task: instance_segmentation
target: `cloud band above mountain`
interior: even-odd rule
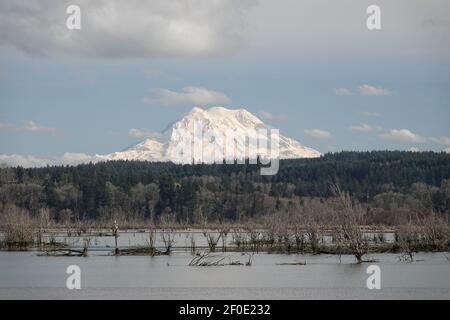
[[[64,53],[70,55],[79,55],[116,58],[125,57],[198,56],[222,55],[241,47],[241,36],[247,9],[253,5],[254,0],[223,0],[207,1],[185,0],[163,0],[141,1],[136,0],[118,1],[103,1],[79,0],[75,2],[81,9],[81,30],[69,30],[66,26],[66,8],[74,3],[70,0],[57,1],[53,0],[25,1],[4,0],[0,1],[0,45],[10,45],[31,55],[47,55],[57,53]]]
[[[168,107],[185,106],[191,107],[201,105],[211,106],[214,105],[228,105],[232,100],[224,93],[200,87],[188,86],[183,88],[181,92],[178,92],[161,88],[152,89],[152,96],[144,99],[144,103],[152,105],[158,105]]]

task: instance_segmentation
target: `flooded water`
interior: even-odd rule
[[[110,256],[107,251],[91,251],[89,257],[49,257],[37,256],[37,252],[0,252],[0,299],[15,299],[19,298],[32,299],[450,299],[450,263],[442,253],[420,253],[415,256],[418,261],[411,263],[399,261],[397,254],[373,254],[381,271],[381,290],[369,290],[366,286],[368,264],[356,265],[352,256],[343,256],[341,260],[335,255],[316,255],[254,254],[252,266],[239,265],[235,266],[200,267],[187,266],[193,257],[189,252],[176,252],[170,256],[149,257],[145,256]],[[66,268],[70,265],[78,265],[81,269],[81,290],[66,289]],[[227,253],[231,260],[238,260],[245,264],[249,257],[238,253]],[[279,265],[280,263],[301,262],[307,265]]]
[[[170,232],[175,240],[171,250],[178,251],[185,251],[194,245],[196,249],[207,249],[208,245],[206,235],[211,235],[215,238],[220,238],[217,244],[217,248],[221,248],[224,243],[228,247],[235,247],[234,238],[238,236],[242,239],[250,240],[248,233],[244,231],[236,232],[229,232],[224,235],[215,230],[208,230],[191,229]],[[98,236],[99,233],[104,235],[111,234],[111,230],[104,230],[100,231],[91,231],[80,236],[70,235],[63,231],[53,231],[48,233],[43,236],[43,241],[48,242],[54,241],[64,243],[73,248],[81,249],[86,238],[90,241],[89,248],[93,251],[103,251],[114,247],[114,237],[110,236]],[[133,230],[131,231],[123,231],[119,232],[118,243],[119,248],[124,249],[139,246],[145,246],[149,244],[150,238],[149,230]],[[385,243],[393,243],[395,234],[391,232],[385,232],[379,233],[367,232],[366,235],[370,241],[374,242],[381,237]],[[162,231],[157,229],[154,238],[154,246],[159,249],[164,249],[164,244],[162,240]],[[325,244],[330,244],[333,238],[329,235],[323,235],[321,241]],[[264,232],[260,232],[258,239],[262,239]]]
[[[194,258],[189,249],[194,245],[198,251],[207,248],[206,238],[201,230],[183,230],[174,234],[174,252],[169,256],[113,256],[114,238],[110,236],[98,236],[98,230],[78,237],[56,230],[45,235],[45,240],[65,243],[72,248],[81,248],[85,240],[89,238],[89,257],[62,257],[40,256],[38,251],[16,252],[0,251],[0,299],[221,299],[450,299],[450,263],[444,253],[417,253],[414,263],[400,262],[398,254],[373,254],[369,256],[375,260],[381,271],[381,290],[369,290],[365,284],[369,276],[366,272],[369,264],[355,264],[353,256],[321,255],[275,254],[261,253],[253,255],[251,267],[245,265],[249,258],[247,254],[232,252],[215,254],[226,257],[225,261],[239,261],[244,265],[205,267],[193,267],[188,264]],[[121,249],[149,244],[149,231],[120,232],[118,244]],[[72,264],[81,268],[81,290],[66,289],[67,268]],[[154,238],[156,247],[163,249],[164,245],[159,231]],[[392,242],[394,234],[385,232],[382,237],[384,242]],[[229,232],[224,243],[228,246],[233,246],[233,234]],[[282,263],[306,262],[306,265],[282,265]],[[331,242],[330,237],[324,237],[323,242]],[[379,238],[380,234],[370,234],[370,237]],[[218,252],[223,243],[218,241]]]

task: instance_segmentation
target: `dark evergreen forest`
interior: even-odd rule
[[[278,174],[271,176],[261,176],[259,166],[250,164],[178,165],[171,163],[155,163],[135,161],[114,161],[74,166],[58,166],[39,168],[0,168],[0,214],[14,206],[28,211],[32,216],[38,214],[40,210],[48,210],[55,221],[67,219],[75,220],[107,220],[113,218],[143,220],[157,218],[165,213],[173,213],[179,222],[196,223],[205,217],[210,221],[235,221],[256,218],[269,214],[291,211],[312,201],[324,201],[332,196],[330,184],[338,184],[341,189],[349,192],[359,201],[366,204],[370,211],[373,223],[393,223],[404,214],[434,212],[447,216],[450,211],[450,154],[428,152],[374,151],[370,152],[346,152],[327,154],[317,159],[303,159],[281,160]]]

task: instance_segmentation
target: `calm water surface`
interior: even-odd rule
[[[117,257],[109,256],[107,251],[93,250],[88,257],[45,257],[37,256],[37,252],[0,252],[0,299],[14,299],[18,298],[37,299],[450,299],[450,263],[442,253],[418,253],[415,259],[422,260],[412,263],[400,262],[397,254],[377,254],[370,256],[378,260],[377,264],[381,269],[382,290],[370,290],[366,288],[366,269],[369,264],[356,265],[352,256],[342,256],[341,263],[336,255],[313,255],[254,254],[252,266],[189,267],[188,264],[192,258],[191,254],[186,252],[176,252],[170,256],[149,257],[127,256]],[[73,264],[81,267],[81,290],[66,290],[66,267]],[[236,253],[227,253],[232,260],[239,260],[244,264],[247,260],[247,256]],[[280,265],[280,263],[307,261],[306,266]]]

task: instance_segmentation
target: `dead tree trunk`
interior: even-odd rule
[[[116,220],[114,220],[114,224],[112,229],[114,238],[115,240],[115,255],[118,255],[120,252],[118,246],[118,225]]]

